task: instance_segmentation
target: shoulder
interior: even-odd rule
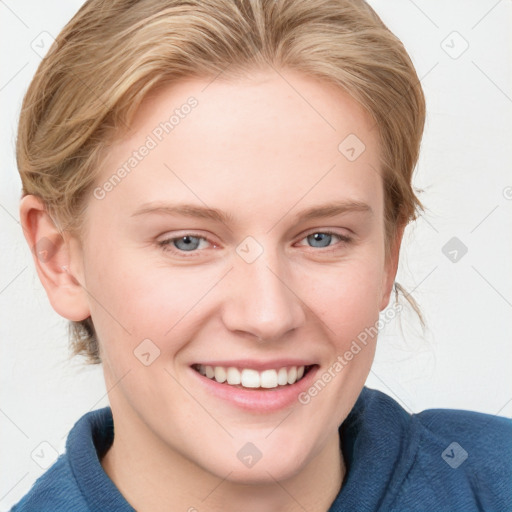
[[[72,473],[67,454],[61,454],[50,468],[37,479],[28,492],[11,510],[13,512],[53,512],[61,510],[67,510],[72,503],[73,510],[80,512],[88,510],[87,505],[77,487]]]
[[[339,503],[347,499],[354,507],[365,501],[367,510],[459,512],[474,510],[497,511],[512,510],[512,420],[487,414],[453,409],[431,409],[412,415],[393,398],[380,391],[364,387],[347,421],[342,426],[342,444],[349,471]]]
[[[401,494],[422,495],[426,511],[430,503],[438,509],[444,503],[443,510],[482,510],[491,511],[512,510],[512,419],[470,411],[451,409],[430,409],[411,416],[411,421],[418,433],[418,444],[413,463],[403,482]],[[429,488],[433,491],[427,496],[423,490]]]
[[[452,409],[429,409],[412,416],[418,420],[424,430],[438,437],[455,436],[460,440],[467,443],[468,447],[475,451],[475,456],[481,450],[488,454],[512,455],[512,420],[505,417],[471,411]]]
[[[467,459],[466,469],[470,472],[477,469],[474,464],[478,465],[477,477],[489,480],[506,475],[512,478],[512,420],[504,417],[470,411],[447,409],[431,409],[415,415],[421,425],[423,437],[427,445],[440,446],[446,445],[443,450],[441,457],[451,468],[464,467],[464,463]],[[512,479],[510,483],[512,488]]]
[[[55,512],[72,510],[76,512],[84,512],[92,510],[133,510],[126,502],[102,468],[99,459],[112,443],[113,433],[112,414],[110,408],[106,408],[90,411],[77,420],[67,437],[65,453],[60,455],[51,467],[37,479],[28,492],[11,510],[15,512]]]
[[[441,446],[446,442],[459,444],[462,448],[466,446],[469,460],[470,451],[474,458],[484,456],[488,458],[495,457],[496,461],[495,467],[512,469],[512,420],[508,418],[494,415],[465,410],[453,409],[430,409],[414,414],[410,414],[393,398],[380,391],[364,387],[354,411],[360,419],[374,420],[379,418],[379,425],[388,427],[394,423],[401,425],[400,433],[410,438],[413,433],[420,436],[420,448],[435,445]],[[450,459],[452,446],[446,458]]]
[[[422,439],[426,446],[444,447],[440,457],[451,468],[463,467],[465,460],[469,461],[465,468],[471,468],[475,462],[479,464],[479,474],[488,477],[497,476],[505,474],[512,475],[512,420],[504,417],[470,411],[450,409],[430,409],[413,416],[419,423],[422,433]]]

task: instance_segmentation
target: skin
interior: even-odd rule
[[[100,187],[169,114],[193,95],[199,103],[104,199],[89,198],[82,240],[60,234],[35,196],[26,196],[21,203],[21,220],[30,247],[46,236],[55,248],[50,259],[34,258],[38,273],[56,312],[71,320],[81,320],[91,315],[100,341],[104,373],[115,424],[115,442],[101,462],[104,469],[133,507],[140,511],[181,510],[246,511],[326,511],[338,493],[346,472],[337,430],[353,406],[369,373],[375,350],[375,338],[307,405],[297,402],[278,412],[253,414],[209,394],[191,372],[190,365],[199,361],[301,357],[318,363],[320,377],[365,328],[373,326],[388,303],[396,273],[402,230],[398,233],[387,262],[384,249],[384,192],[380,175],[378,135],[371,118],[348,94],[333,86],[293,71],[263,70],[235,80],[190,79],[162,88],[146,99],[134,119],[132,131],[111,146],[96,184]],[[159,213],[133,215],[142,205],[153,202],[187,203],[219,209],[232,216],[230,223]],[[345,199],[369,204],[371,213],[353,211],[298,222],[295,217],[307,208]],[[357,159],[351,162],[337,149],[341,141],[352,132],[367,146]],[[263,253],[250,264],[236,253],[237,246],[249,235],[261,245]],[[161,354],[147,367],[132,352],[146,338],[159,348]],[[249,469],[235,455],[249,441],[261,451],[263,457]],[[183,250],[184,244],[158,245],[162,240],[184,236],[188,232],[207,240],[193,238],[195,251]],[[328,229],[352,239],[348,244],[335,235],[318,242],[308,235]]]

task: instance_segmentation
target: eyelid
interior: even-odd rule
[[[181,234],[173,234],[172,236],[162,235],[160,236],[164,237],[160,240],[157,241],[160,242],[167,242],[182,238],[186,236],[191,236],[199,238],[206,240],[211,241],[208,237],[203,234],[193,231],[191,231],[183,230]]]
[[[301,235],[302,237],[301,239],[316,233],[320,233],[334,235],[339,236],[339,237],[348,239],[352,237],[351,236],[342,232],[338,232],[335,228],[319,228],[321,229],[316,228],[305,232],[305,234]]]

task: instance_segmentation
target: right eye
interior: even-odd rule
[[[206,242],[206,244],[210,243],[206,238],[196,233],[186,233],[181,236],[175,237],[167,238],[158,242],[158,245],[166,252],[170,252],[174,254],[185,256],[186,253],[202,252],[197,250],[201,247],[201,242]],[[202,248],[205,248],[204,243]]]

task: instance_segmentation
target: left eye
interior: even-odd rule
[[[327,247],[331,245],[330,243],[333,239],[333,237],[336,237],[342,241],[348,243],[351,239],[340,234],[328,231],[323,232],[315,232],[308,235],[304,238],[310,243],[314,244],[318,243],[320,245],[314,245],[311,247],[322,248]]]
[[[336,236],[336,233],[326,233],[321,232],[317,233],[313,233],[305,238],[310,243],[314,244],[318,243],[320,245],[314,245],[311,247],[328,247],[331,243],[333,235]]]

